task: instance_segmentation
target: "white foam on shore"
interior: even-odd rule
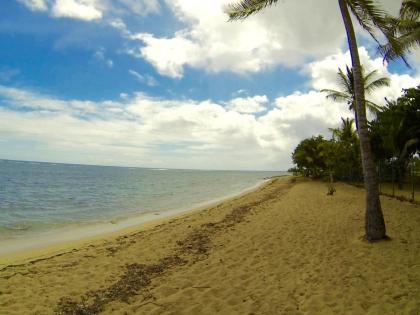
[[[40,249],[68,242],[94,238],[94,237],[105,236],[111,233],[118,232],[130,227],[139,226],[156,221],[158,221],[201,209],[241,195],[253,191],[269,181],[269,179],[265,179],[252,186],[237,192],[191,206],[193,207],[164,211],[143,213],[132,217],[118,220],[113,220],[109,222],[91,223],[84,225],[74,225],[31,234],[29,232],[24,238],[14,239],[8,239],[0,242],[0,258],[8,255]]]

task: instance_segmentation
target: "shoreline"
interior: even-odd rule
[[[270,183],[274,179],[280,177],[286,177],[291,175],[282,175],[263,179],[255,184],[240,191],[232,193],[222,197],[199,203],[191,207],[176,209],[165,211],[150,211],[136,215],[119,219],[102,222],[89,223],[75,226],[73,225],[41,232],[33,235],[28,235],[24,238],[8,239],[0,242],[0,270],[8,265],[46,258],[74,248],[123,235],[137,231],[141,231],[152,228],[157,225],[171,220],[198,212],[216,205],[242,196],[250,193]]]

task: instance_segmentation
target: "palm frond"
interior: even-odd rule
[[[326,98],[331,99],[335,100],[333,101],[344,102],[348,102],[352,100],[352,98],[351,94],[347,94],[347,93],[329,89],[323,89],[319,92],[327,93]]]
[[[378,48],[379,53],[383,56],[383,60],[386,61],[392,61],[401,58],[407,67],[411,67],[407,60],[406,56],[406,52],[410,50],[408,48],[407,46],[402,44],[399,40],[397,45],[395,41],[393,45],[389,43],[383,45],[379,45]]]
[[[243,0],[238,2],[227,5],[224,9],[225,13],[228,14],[230,21],[235,20],[244,19],[253,14],[263,9],[268,6],[275,4],[279,0]]]
[[[366,84],[365,88],[366,92],[370,93],[372,91],[378,88],[391,86],[390,85],[390,79],[386,77],[382,77],[380,78],[375,80],[369,83],[367,82],[370,82],[366,80]]]
[[[366,107],[371,113],[376,114],[380,111],[382,107],[370,101],[366,100],[365,101],[365,105]]]
[[[347,94],[351,95],[353,94],[354,86],[353,79],[353,75],[349,67],[347,65],[346,67],[346,73],[341,69],[339,67],[338,74],[338,83]]]
[[[387,30],[385,34],[388,40],[388,44],[379,46],[379,52],[383,55],[384,59],[389,61],[401,57],[408,67],[409,65],[404,55],[412,49],[420,46],[420,24],[419,20],[420,14],[420,0],[404,0],[400,10],[399,18],[389,17],[391,16],[386,17],[386,22],[388,25]]]
[[[368,82],[371,81],[372,77],[374,77],[376,74],[377,76],[378,70],[377,71],[376,69],[372,71],[366,75],[362,75],[364,76],[364,80],[366,84]],[[364,74],[364,71],[362,71],[362,74]]]
[[[407,153],[409,147],[414,145],[418,143],[419,141],[419,139],[415,138],[408,140],[405,144],[403,149],[400,155],[400,157],[404,157]]]
[[[414,20],[418,19],[418,18],[420,14],[420,1],[418,0],[404,0],[401,7],[400,12],[400,18],[403,19]]]
[[[386,34],[388,25],[386,22],[386,13],[377,5],[376,1],[372,0],[347,0],[348,5],[361,26],[368,32],[375,41],[379,43],[377,36],[374,31],[378,28],[382,33]]]
[[[407,51],[409,51],[414,48],[420,46],[420,23],[415,23],[417,24],[416,28],[411,30],[407,30],[404,34],[399,37],[399,39],[401,43],[401,48]]]

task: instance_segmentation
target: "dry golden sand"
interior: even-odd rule
[[[290,177],[277,179],[253,192],[205,210],[170,220],[148,229],[95,242],[50,258],[5,268],[0,271],[0,314],[179,314],[420,314],[420,206],[387,198],[382,200],[389,235],[393,240],[370,244],[362,241],[363,225],[364,193],[362,189],[343,184],[337,184],[337,193],[333,196],[326,196],[326,184],[298,179],[295,183]]]

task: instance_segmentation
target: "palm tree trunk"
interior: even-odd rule
[[[357,112],[358,111],[354,110],[355,120],[355,126],[357,131],[359,129],[359,125],[358,120]]]
[[[339,5],[346,31],[352,62],[352,66],[354,73],[354,85],[356,102],[358,126],[358,130],[361,152],[364,178],[366,193],[365,231],[365,238],[370,241],[374,241],[386,238],[386,230],[380,202],[376,174],[376,170],[372,155],[368,130],[366,114],[364,88],[362,77],[361,67],[356,38],[352,22],[350,16],[346,0],[338,0]]]

